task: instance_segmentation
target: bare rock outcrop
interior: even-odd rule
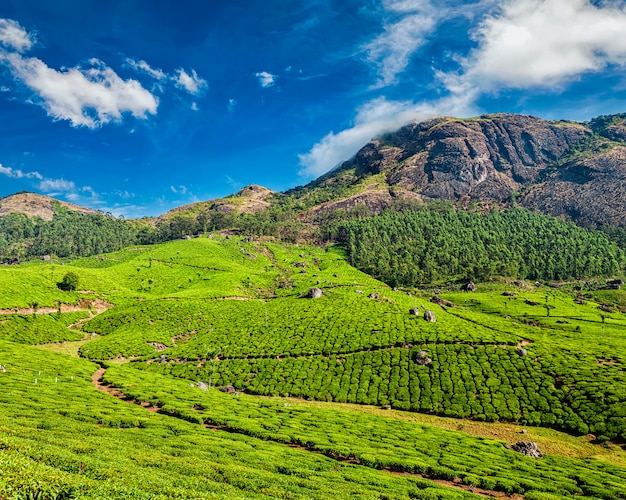
[[[343,168],[354,168],[356,175],[386,173],[388,184],[419,192],[426,197],[456,200],[465,196],[482,199],[507,200],[513,191],[519,190],[523,185],[536,180],[539,174],[545,167],[559,158],[572,146],[592,133],[589,128],[575,122],[552,122],[528,116],[505,114],[495,114],[471,119],[437,118],[423,122],[410,124],[363,147],[351,161],[344,163]]]
[[[526,442],[522,441],[512,445],[505,445],[507,448],[530,457],[537,458],[543,457],[542,453],[535,442]]]

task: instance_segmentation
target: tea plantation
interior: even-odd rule
[[[626,294],[620,290],[600,290],[602,283],[558,286],[504,280],[478,285],[477,291],[393,289],[350,266],[339,247],[315,248],[214,235],[152,246],[132,247],[109,254],[61,262],[25,264],[0,268],[0,363],[7,368],[0,376],[0,498],[474,498],[478,495],[517,495],[528,499],[583,498],[626,498],[626,399]],[[465,433],[463,422],[479,422],[485,432],[506,422],[522,425],[529,436],[551,433],[544,458],[530,458],[503,446],[515,442]],[[118,398],[98,390],[91,380],[99,365],[105,366],[104,382],[118,389]],[[70,270],[79,276],[78,291],[62,291],[56,286]],[[448,417],[461,419],[454,430],[437,426]],[[312,287],[323,290],[320,298],[307,298]],[[84,359],[51,352],[66,349]],[[231,386],[238,396],[215,390]],[[424,413],[428,424],[413,420]],[[371,411],[371,405],[390,409]],[[585,454],[572,451],[584,445]]]

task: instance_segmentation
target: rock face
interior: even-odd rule
[[[388,184],[417,192],[429,198],[456,200],[463,197],[478,199],[506,200],[524,185],[535,180],[544,168],[558,159],[572,146],[592,134],[592,130],[575,122],[552,122],[533,117],[507,114],[497,114],[471,119],[438,118],[424,122],[410,124],[363,147],[351,161],[344,164],[342,168],[355,168],[356,175],[385,173]]]
[[[545,180],[533,186],[521,200],[523,206],[556,216],[561,216],[585,226],[606,225],[626,225],[626,212],[624,204],[626,193],[626,145],[605,144],[606,148],[602,150],[602,142],[598,141],[598,147],[601,151],[589,156],[583,155],[577,156],[563,164],[559,169],[547,176]]]
[[[587,123],[564,121],[549,121],[533,117],[509,114],[497,114],[468,119],[442,117],[418,123],[412,123],[370,142],[324,182],[331,183],[339,177],[353,176],[357,179],[379,174],[385,178],[377,187],[378,192],[353,195],[351,199],[333,200],[320,207],[321,213],[363,204],[372,212],[378,212],[396,199],[428,200],[433,199],[451,200],[464,206],[473,200],[490,203],[516,203],[523,207],[571,220],[582,226],[626,226],[626,134],[626,114],[599,117]]]

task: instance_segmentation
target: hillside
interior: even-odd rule
[[[21,213],[25,214],[29,217],[38,217],[46,221],[51,221],[58,208],[61,207],[72,212],[91,214],[98,214],[96,210],[61,201],[50,197],[28,192],[24,192],[11,195],[0,199],[0,217],[12,213]]]
[[[402,197],[405,190],[427,199],[448,200],[464,205],[472,202],[508,204],[516,202],[521,206],[563,217],[585,226],[623,225],[626,220],[626,209],[621,201],[626,195],[625,117],[621,115],[597,118],[588,123],[552,121],[517,115],[498,114],[469,119],[439,118],[424,122],[411,124],[373,141],[361,149],[353,159],[343,164],[339,170],[328,175],[324,183],[350,176],[357,179],[382,173],[387,188]]]
[[[149,246],[140,246],[60,264],[38,262],[0,268],[0,346],[7,371],[0,374],[0,497],[80,498],[418,498],[459,499],[509,495],[513,499],[620,499],[626,489],[626,455],[619,445],[626,439],[624,345],[626,294],[620,290],[595,290],[591,283],[552,289],[521,281],[503,281],[479,286],[475,292],[394,290],[349,265],[341,248],[282,244],[233,236],[213,235]],[[537,442],[544,456],[538,460],[508,448],[519,441]],[[55,285],[70,271],[79,275],[79,290],[64,293]],[[320,288],[323,296],[309,299],[311,288]]]

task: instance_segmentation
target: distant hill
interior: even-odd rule
[[[198,213],[204,211],[213,211],[224,214],[241,213],[245,214],[256,213],[264,210],[272,204],[268,200],[275,192],[260,185],[253,184],[244,187],[236,194],[228,196],[224,198],[193,203],[175,208],[160,216],[156,217],[155,221],[158,222],[167,220],[177,215],[182,214]]]
[[[21,192],[4,198],[0,198],[0,216],[6,215],[10,213],[23,213],[30,217],[39,217],[44,220],[48,221],[52,220],[56,207],[60,206],[70,211],[89,214],[95,214],[99,212],[92,209],[65,202],[46,196],[28,192]]]

